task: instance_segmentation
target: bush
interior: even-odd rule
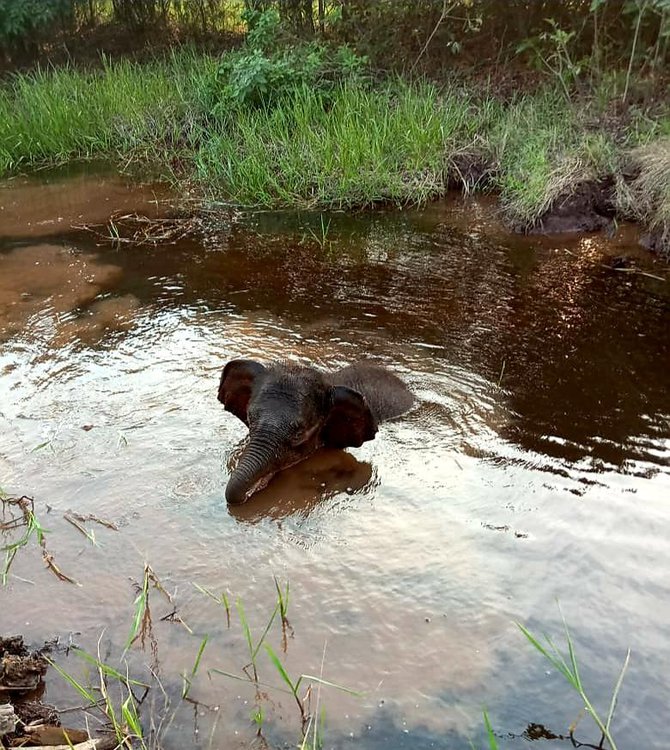
[[[0,47],[8,47],[25,38],[36,31],[44,28],[58,15],[67,11],[71,4],[68,0],[0,0]]]
[[[223,57],[212,79],[209,92],[211,110],[214,115],[220,117],[242,106],[263,107],[273,106],[291,92],[305,86],[320,92],[330,92],[335,85],[345,81],[362,83],[366,79],[367,59],[346,46],[333,48],[316,41],[278,49],[278,40],[281,30],[279,15],[274,9],[262,12],[249,11],[244,14],[250,29],[243,47],[239,52],[230,53]]]

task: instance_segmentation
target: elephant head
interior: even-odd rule
[[[327,376],[312,368],[282,363],[265,366],[253,360],[238,359],[230,362],[223,368],[217,400],[249,427],[249,441],[226,487],[226,500],[232,504],[244,503],[254,492],[265,487],[276,473],[304,459],[321,446],[336,448],[356,447],[376,436],[378,421],[362,393],[345,385],[335,383]]]

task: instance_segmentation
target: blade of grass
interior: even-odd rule
[[[498,750],[498,745],[497,740],[494,734],[493,730],[488,714],[486,710],[483,711],[483,716],[488,738],[489,746],[490,750]]]

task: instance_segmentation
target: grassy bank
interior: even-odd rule
[[[493,87],[467,88],[462,82],[439,86],[393,80],[373,83],[355,58],[334,61],[317,50],[303,52],[301,57],[272,59],[255,50],[232,54],[222,61],[195,53],[181,53],[151,64],[109,63],[97,72],[63,69],[14,76],[0,88],[0,174],[5,175],[80,158],[111,157],[123,164],[148,161],[174,182],[198,184],[205,195],[250,206],[333,207],[344,208],[391,201],[403,204],[421,202],[441,195],[451,186],[499,191],[507,219],[520,229],[529,229],[584,184],[608,185],[607,200],[618,217],[639,219],[654,230],[666,249],[670,243],[670,116],[667,111],[652,119],[632,109],[612,119],[610,103],[616,90],[603,88],[588,100],[569,102],[557,86],[500,101]]]

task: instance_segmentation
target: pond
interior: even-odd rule
[[[582,710],[578,697],[522,636],[515,622],[563,640],[559,602],[575,642],[584,684],[604,713],[628,647],[632,652],[614,727],[621,747],[663,747],[670,690],[670,290],[667,271],[636,246],[630,226],[611,237],[515,237],[498,226],[492,202],[457,197],[419,209],[324,215],[268,213],[231,216],[217,230],[151,246],[108,241],[72,225],[105,221],[115,210],[160,215],[170,194],[160,186],[134,184],[103,170],[15,179],[0,186],[0,485],[9,495],[31,495],[57,568],[77,581],[70,585],[46,569],[36,541],[18,551],[0,598],[0,634],[20,633],[36,644],[57,636],[118,665],[131,628],[146,563],[172,599],[150,584],[153,633],[142,650],[139,640],[127,651],[131,674],[153,665],[175,713],[164,747],[248,747],[256,741],[255,688],[242,671],[249,659],[237,600],[258,640],[278,600],[274,581],[290,587],[285,654],[278,620],[266,638],[294,678],[304,672],[355,690],[357,695],[313,683],[312,704],[325,708],[324,747],[463,749],[486,744],[482,710],[486,707],[502,747],[525,747],[536,723],[562,735]],[[331,370],[365,357],[385,364],[405,380],[418,398],[408,415],[382,425],[375,441],[345,452],[325,451],[285,472],[245,505],[228,508],[223,497],[229,466],[247,430],[215,399],[222,366],[234,357],[290,360]],[[272,746],[294,746],[300,735],[300,714],[264,648],[257,656],[266,741]],[[61,708],[82,700],[56,673],[49,673],[46,698]],[[180,702],[182,673],[190,671],[204,635],[209,638],[188,696],[196,703]],[[91,540],[65,518],[69,511],[112,521],[117,530],[86,522]],[[87,665],[73,653],[56,653],[58,663],[85,681]],[[600,737],[583,717],[575,736],[596,745]],[[195,585],[229,597],[230,626],[223,608]]]

